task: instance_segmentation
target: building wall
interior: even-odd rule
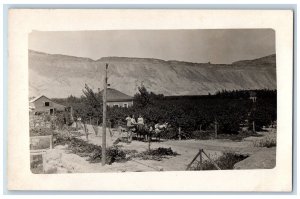
[[[34,112],[50,112],[50,109],[58,110],[63,111],[65,110],[65,106],[61,105],[51,101],[51,100],[44,96],[41,97],[32,103],[30,105],[34,107]],[[49,106],[45,106],[45,102],[49,102]]]
[[[133,101],[126,101],[122,102],[107,102],[107,104],[110,108],[111,107],[118,105],[118,107],[125,107],[125,105],[126,103],[128,107],[132,106],[133,105]]]

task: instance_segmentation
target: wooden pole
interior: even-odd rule
[[[71,121],[74,122],[73,109],[74,108],[70,107],[70,111]]]
[[[202,159],[202,153],[203,149],[200,149],[199,153],[200,161],[200,170],[202,170],[202,162],[203,164]]]
[[[87,126],[85,121],[84,123],[84,129],[86,137],[87,142],[88,140],[88,131]]]
[[[181,139],[181,127],[179,127],[178,131],[178,135],[180,141]]]
[[[218,135],[217,128],[217,121],[215,119],[215,137],[216,139]]]
[[[194,161],[195,161],[200,154],[201,152],[200,151],[202,150],[200,150],[193,159],[188,165],[186,169],[187,170],[189,170]]]
[[[253,110],[254,114],[255,114],[256,108],[256,102],[255,104],[256,100],[253,100]],[[254,118],[256,117],[253,117],[253,124],[252,122],[253,130],[254,134],[256,132],[255,129],[255,123]],[[254,97],[254,99],[255,99],[255,98]],[[255,116],[255,115],[254,115],[254,116]]]
[[[150,147],[151,143],[151,134],[150,136],[151,131],[148,135],[148,151],[152,150],[151,149]],[[147,136],[146,134],[145,136]]]
[[[102,166],[104,166],[106,162],[106,110],[106,102],[107,98],[106,94],[107,90],[107,74],[108,64],[106,64],[105,69],[105,76],[103,86],[104,86],[103,95],[103,120],[102,131],[103,129],[102,138],[102,156],[101,163],[102,161]]]

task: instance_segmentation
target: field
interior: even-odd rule
[[[116,145],[120,150],[125,151],[127,160],[123,162],[114,162],[109,165],[101,166],[100,162],[93,163],[89,162],[87,157],[82,157],[77,154],[71,153],[67,145],[58,145],[54,147],[54,149],[47,152],[45,157],[46,161],[46,173],[55,173],[108,172],[131,172],[154,171],[181,171],[186,170],[187,165],[191,162],[195,155],[202,149],[209,155],[211,159],[216,160],[225,153],[237,154],[247,157],[244,161],[239,162],[234,169],[274,168],[275,164],[276,147],[267,148],[257,144],[258,143],[262,143],[272,139],[276,141],[276,129],[269,129],[265,132],[260,132],[261,137],[249,137],[241,141],[234,141],[227,139],[199,140],[192,139],[186,140],[163,140],[160,142],[151,142],[151,151],[160,148],[172,148],[170,149],[178,155],[168,155],[158,158],[152,156],[146,158],[136,154],[144,154],[148,149],[148,143],[135,140],[129,144],[125,142],[120,142]],[[102,138],[91,133],[87,141],[85,136],[78,138],[90,143],[98,146],[101,145]],[[109,131],[107,131],[107,140],[110,140],[107,145],[112,145],[113,141],[117,139],[120,135],[116,130],[113,137],[110,136]],[[246,161],[250,158],[256,161]]]

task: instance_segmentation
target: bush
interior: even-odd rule
[[[217,159],[216,158],[215,163],[219,166],[221,170],[228,170],[233,169],[234,165],[239,162],[245,159],[250,156],[245,155],[241,155],[233,153],[225,153]],[[198,165],[194,168],[191,169],[194,170],[217,170],[217,168],[208,160],[204,160],[201,168],[200,165]]]
[[[44,127],[33,127],[35,128],[31,128],[29,132],[31,137],[34,136],[42,136],[53,135],[54,133],[54,131],[52,129]]]
[[[63,145],[67,144],[68,145],[68,149],[73,153],[78,155],[82,157],[88,157],[87,161],[88,160],[91,163],[96,163],[101,162],[102,154],[102,150],[101,146],[96,145],[88,143],[85,141],[77,138],[60,135],[59,134],[54,142],[55,146],[59,145]],[[125,152],[121,150],[118,147],[115,146],[107,148],[106,153],[106,162],[107,164],[111,164],[114,162],[119,162],[126,161],[126,156]]]
[[[167,156],[174,156],[179,155],[178,153],[173,151],[171,148],[166,148],[160,147],[158,148],[153,150],[142,152],[137,154],[133,154],[133,156],[131,157],[140,158],[144,160],[153,160],[160,161]]]
[[[125,124],[125,116],[134,114],[135,116],[142,114],[147,124],[151,122],[156,123],[160,121],[169,123],[176,130],[162,133],[162,137],[166,139],[173,139],[177,137],[178,130],[179,126],[186,133],[186,137],[198,136],[197,133],[194,134],[190,132],[198,130],[200,126],[203,131],[207,131],[214,127],[214,122],[218,122],[218,134],[237,134],[240,130],[240,125],[248,121],[248,126],[255,120],[256,131],[276,120],[277,114],[276,91],[272,90],[256,90],[257,96],[257,102],[255,104],[249,98],[249,91],[224,91],[220,92],[215,95],[201,96],[167,96],[157,95],[148,91],[142,86],[134,98],[134,105],[128,108],[114,107],[108,107],[107,112],[107,118],[113,123]],[[101,121],[102,117],[102,108],[100,105],[100,97],[90,89],[86,88],[85,96],[80,98],[70,97],[66,99],[66,103],[74,108],[74,117],[80,117],[85,120],[90,118],[95,121]],[[204,137],[200,134],[200,139]]]

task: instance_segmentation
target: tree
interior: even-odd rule
[[[83,92],[85,96],[83,99],[83,104],[82,104],[84,107],[80,109],[84,112],[82,112],[82,119],[84,120],[88,120],[91,118],[102,118],[102,106],[103,104],[102,95],[99,94],[101,93],[96,93],[86,84],[85,83],[85,88],[83,91]]]
[[[148,105],[153,104],[153,100],[150,93],[147,90],[143,84],[142,86],[138,87],[139,93],[136,93],[134,96],[134,105],[139,108],[142,108],[147,106]]]

